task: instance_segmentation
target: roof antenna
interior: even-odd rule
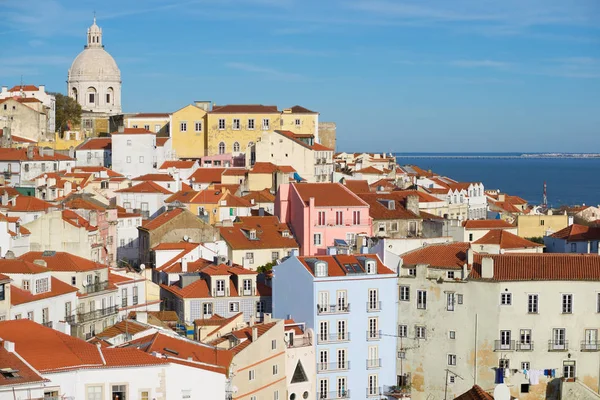
[[[96,12],[94,9],[93,13],[94,17],[93,18],[93,23],[96,24]]]
[[[543,195],[542,208],[545,212],[546,211],[548,207],[547,200],[547,185],[545,181],[544,180],[543,189]]]

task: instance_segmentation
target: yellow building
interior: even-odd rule
[[[124,118],[124,126],[127,128],[142,128],[160,135],[165,136],[169,134],[169,129],[170,113],[139,113],[137,114],[126,115]]]
[[[297,105],[287,109],[284,109],[281,115],[281,127],[275,129],[291,131],[297,134],[307,134],[314,135],[318,142],[319,135],[318,134],[319,123],[318,119],[319,113],[307,109],[301,106]]]
[[[207,111],[208,105],[203,102],[197,102],[193,105],[189,105],[182,108],[171,114],[169,124],[170,135],[172,139],[172,148],[177,158],[200,158],[206,155],[206,131]]]
[[[545,214],[539,215],[517,215],[517,232],[518,236],[526,238],[538,237],[542,237],[560,230],[568,226],[569,224],[569,218],[567,214],[546,215]]]

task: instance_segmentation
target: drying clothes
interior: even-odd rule
[[[511,378],[510,377],[510,369],[506,368],[504,371],[504,375],[505,379]]]
[[[529,371],[526,369],[525,369],[521,372],[525,375],[525,379],[528,380],[529,378]]]
[[[554,378],[556,377],[556,371],[557,370],[553,369],[551,371],[551,377]]]
[[[495,382],[496,384],[500,384],[504,383],[504,368],[497,368],[495,374]]]
[[[529,375],[529,381],[530,385],[535,385],[539,384],[539,378],[543,373],[543,371],[539,370],[533,370],[533,369],[528,371]]]

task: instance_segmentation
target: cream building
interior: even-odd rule
[[[563,214],[555,214],[554,216],[550,210],[548,214],[532,215],[517,215],[517,227],[518,235],[525,238],[540,237],[544,237],[567,227],[572,222],[566,212]]]
[[[36,99],[43,104],[47,118],[47,130],[49,134],[55,133],[55,96],[45,91],[45,85],[41,85],[37,86],[33,85],[17,85],[10,89],[4,86],[2,88],[0,94],[0,100],[6,98],[15,97],[23,99]]]

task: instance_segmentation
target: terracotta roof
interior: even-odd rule
[[[177,296],[183,298],[207,298],[212,297],[209,288],[208,284],[204,279],[200,279],[188,285],[181,289],[178,284],[168,285],[161,284],[160,287]]]
[[[315,198],[315,207],[368,207],[368,204],[362,200],[345,187],[338,183],[299,183],[301,184],[292,183],[291,185],[298,193],[307,206],[310,198]]]
[[[276,172],[291,173],[296,171],[290,166],[278,166],[270,162],[256,162],[248,173],[271,174]]]
[[[362,261],[366,258],[377,260],[377,275],[388,274],[396,275],[395,273],[384,265],[376,254],[363,254],[361,255],[344,255],[312,256],[298,257],[298,259],[310,273],[314,275],[312,264],[318,260],[321,261],[326,261],[328,265],[328,277],[345,276],[351,276],[357,273],[361,274],[365,274],[365,268]],[[348,272],[346,265],[354,266],[354,270],[359,272]]]
[[[125,319],[116,323],[112,326],[97,334],[96,337],[104,339],[113,338],[121,334],[125,334],[134,335],[138,333],[142,332],[151,328],[134,320],[129,319]]]
[[[226,169],[224,168],[198,168],[190,177],[191,182],[196,183],[221,183],[221,176]]]
[[[39,252],[31,251],[20,256],[19,259],[31,262],[35,260],[44,260],[47,264],[47,268],[52,271],[63,272],[72,272],[92,271],[107,268],[107,266],[66,252]]]
[[[157,137],[156,140],[156,146],[159,147],[163,147],[170,139],[170,137]]]
[[[159,169],[167,169],[173,167],[173,168],[184,169],[188,169],[193,167],[196,162],[197,161],[189,160],[170,160],[172,161],[167,161],[163,162]]]
[[[421,219],[420,216],[406,209],[402,203],[401,197],[396,195],[393,193],[359,193],[358,196],[364,201],[369,204],[369,214],[374,220],[403,219],[411,219],[409,220]],[[389,206],[382,204],[385,202],[393,202],[393,209],[389,209]]]
[[[278,217],[239,217],[239,222],[234,223],[232,227],[220,227],[221,236],[233,250],[246,249],[280,249],[285,248],[290,249],[299,247],[286,223],[280,223]],[[256,239],[250,239],[249,234],[251,230],[255,230]],[[282,232],[287,232],[288,236],[284,237]],[[285,256],[287,254],[282,254],[281,257]]]
[[[24,290],[13,285],[11,285],[11,305],[17,305],[55,297],[79,291],[78,289],[51,276],[51,290],[47,292],[33,295],[30,291]]]
[[[515,226],[503,220],[497,219],[490,219],[486,220],[468,220],[463,222],[462,225],[466,229],[502,229],[515,228]]]
[[[0,274],[0,281],[10,281],[11,279],[10,277],[1,273]]]
[[[144,221],[142,225],[143,228],[150,231],[159,227],[170,221],[178,216],[184,212],[184,209],[180,208],[176,208],[171,210],[168,210],[157,216],[153,219]]]
[[[99,137],[97,138],[91,138],[87,140],[76,148],[76,150],[112,150],[112,138],[108,137],[109,138],[103,137]]]
[[[257,331],[257,338],[259,338],[267,332],[277,324],[277,322],[271,322],[264,324],[257,324],[238,330],[232,332],[217,339],[212,342],[214,344],[219,344],[229,340],[229,336],[233,336],[241,341],[236,345],[230,349],[235,355],[239,353],[246,348],[253,342],[252,337],[252,332],[255,327]]]
[[[181,190],[177,192],[176,192],[170,196],[165,199],[165,202],[168,203],[179,202],[185,204],[189,204],[193,199],[199,192],[198,191],[190,190]]]
[[[478,385],[474,385],[471,389],[455,398],[454,400],[494,400],[494,397],[486,392]]]
[[[28,147],[28,148],[0,148],[0,161],[67,161],[69,160],[71,161],[76,160],[70,157],[54,151],[54,155],[40,155],[40,147]],[[32,148],[33,150],[33,156],[31,160],[27,157],[27,149]]]
[[[297,105],[294,106],[290,108],[292,112],[292,113],[299,114],[318,114],[318,112],[312,111],[304,107]]]
[[[123,193],[141,193],[162,194],[166,195],[168,194],[172,194],[172,192],[155,183],[152,181],[145,181],[138,184],[128,188],[117,190],[114,192]]]
[[[225,201],[224,207],[239,207],[248,208],[252,207],[252,204],[247,200],[229,193],[220,201]],[[219,205],[222,205],[220,202]]]
[[[3,186],[1,187],[0,188],[0,195],[4,195],[4,193],[7,193],[10,199],[12,197],[21,195],[21,193],[14,188],[9,186]]]
[[[262,203],[275,203],[275,197],[268,189],[264,189],[260,191],[252,191],[241,197],[244,199],[250,201],[254,200],[255,204]]]
[[[221,174],[224,176],[245,176],[248,171],[246,169],[242,168],[228,168]]]
[[[385,173],[384,172],[372,166],[369,166],[360,170],[354,171],[354,173],[369,174],[382,175]]]
[[[34,85],[16,85],[7,91],[12,92],[20,92],[21,90],[25,92],[32,91],[39,91],[39,87],[38,87]]]
[[[519,213],[522,211],[516,207],[516,206],[509,202],[504,201],[506,202],[496,201],[490,200],[491,204],[491,208],[493,211],[494,207],[496,207],[504,211],[511,213]]]
[[[212,184],[211,187],[215,190],[224,192],[226,190],[233,194],[237,193],[241,185],[239,184]]]
[[[21,259],[0,259],[0,272],[3,274],[37,274],[47,272],[49,271],[47,269],[39,265],[29,261],[25,261]]]
[[[47,373],[80,369],[115,367],[138,367],[146,365],[158,365],[168,363],[166,361],[132,349],[113,349],[99,348],[95,345],[26,319],[5,321],[0,324],[0,337],[15,342],[15,350],[27,363],[41,373]]]
[[[469,278],[476,279],[481,279],[481,262],[485,256],[493,259],[493,281],[554,281],[558,280],[573,281],[600,281],[600,256],[595,254],[545,253],[507,253],[502,255],[483,255],[475,254],[473,267]]]
[[[18,195],[15,199],[15,203],[14,207],[9,201],[9,204],[1,207],[10,211],[17,212],[36,212],[45,211],[51,208],[55,208],[56,206],[50,203],[32,196]]]
[[[108,280],[110,284],[117,285],[131,283],[135,282],[136,280],[130,277],[121,275],[114,273],[109,269]],[[145,279],[141,279],[142,281]]]
[[[28,365],[16,354],[5,349],[5,341],[0,339],[0,365],[4,368],[8,368],[14,371],[18,371],[15,377],[6,377],[0,373],[0,386],[9,386],[14,387],[19,385],[48,382],[49,380],[44,378]]]
[[[131,118],[169,118],[170,114],[168,113],[139,113],[128,117]]]
[[[543,247],[543,245],[536,243],[520,237],[505,230],[490,230],[489,232],[479,239],[472,243],[477,244],[487,245],[485,244],[499,245],[501,249],[519,249],[526,248]]]
[[[170,274],[179,274],[183,272],[183,268],[182,264],[179,260],[181,259],[182,255],[180,254],[167,262],[157,269],[163,272]],[[188,262],[186,270],[187,273],[199,272],[208,266],[212,265],[213,261],[203,259],[199,259],[192,262]],[[175,260],[175,262],[172,261]]]
[[[600,240],[600,227],[593,227],[576,224],[573,224],[556,232],[550,236],[554,238],[564,239],[570,242],[581,241],[596,240]]]
[[[102,172],[105,172],[108,177],[124,177],[123,175],[118,173],[112,169],[101,166],[78,166],[73,168],[71,174],[68,173],[64,170],[58,171],[66,176],[74,176],[79,173],[93,173],[94,175],[98,175]]]
[[[71,196],[62,204],[69,209],[81,209],[97,211],[105,211],[109,207],[104,205],[98,201],[88,198]]]
[[[470,243],[457,242],[455,243],[439,244],[431,245],[406,253],[402,257],[404,266],[411,266],[419,264],[423,264],[428,265],[434,268],[438,268],[461,269],[466,261],[466,252],[470,247]]]
[[[275,130],[274,132],[284,136],[302,146],[309,149],[317,151],[333,151],[333,149],[329,148],[317,143],[313,143],[313,146],[300,139],[305,138],[314,138],[314,135],[301,134],[297,134],[291,131],[283,130]]]
[[[250,104],[246,105],[233,105],[213,106],[211,113],[218,114],[227,113],[262,114],[270,114],[279,113],[277,106],[268,106],[256,104]]]
[[[312,149],[316,151],[333,151],[333,149],[325,146],[319,143],[315,143],[312,145]]]
[[[112,132],[111,135],[120,134],[149,134],[156,135],[156,133],[150,131],[142,128],[124,128],[123,132],[118,131]]]
[[[96,226],[92,226],[89,221],[82,217],[74,211],[70,210],[63,210],[61,214],[62,214],[62,219],[66,222],[78,228],[83,228],[90,232],[95,231],[99,228]]]
[[[170,175],[166,173],[150,173],[134,178],[132,178],[131,181],[159,181],[170,182],[174,181],[174,178]]]

